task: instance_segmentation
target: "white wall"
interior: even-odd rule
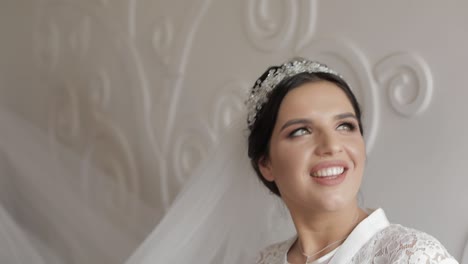
[[[243,93],[266,67],[297,55],[318,59],[338,69],[352,84],[364,108],[369,152],[363,192],[364,204],[370,207],[383,207],[392,221],[423,230],[437,237],[459,259],[468,236],[468,179],[465,169],[468,145],[465,101],[468,96],[466,66],[468,60],[467,1],[407,0],[379,1],[367,0],[345,1],[277,1],[244,0],[240,1],[125,0],[75,1],[58,0],[2,1],[0,11],[0,80],[1,104],[25,117],[48,133],[55,143],[63,144],[112,174],[123,175],[120,181],[154,207],[161,210],[167,209],[188,174],[204,157],[219,136],[219,132],[233,113],[242,107]],[[146,228],[157,222],[158,216]]]

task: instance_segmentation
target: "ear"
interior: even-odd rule
[[[273,182],[275,179],[273,175],[271,166],[271,162],[268,158],[268,157],[263,156],[259,161],[258,164],[260,171],[263,177],[264,178],[268,181]]]

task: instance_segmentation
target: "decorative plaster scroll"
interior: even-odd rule
[[[246,116],[246,112],[244,101],[247,96],[247,92],[249,85],[243,82],[235,80],[237,81],[231,81],[224,85],[223,87],[217,95],[214,103],[213,116],[213,140],[217,141],[219,136],[222,134],[223,130],[227,128],[239,115]]]
[[[366,142],[366,148],[368,153],[370,153],[376,138],[378,128],[379,104],[376,85],[373,79],[370,67],[367,59],[363,53],[347,39],[314,39],[312,43],[305,48],[297,52],[301,56],[323,62],[339,72],[343,75],[346,81],[350,84],[352,89],[361,105],[364,125],[364,135]]]
[[[103,109],[107,108],[110,102],[111,88],[109,73],[105,69],[101,69],[93,72],[93,76],[89,78],[89,83],[86,88],[87,88],[86,94],[89,98],[89,100],[94,106],[99,107]]]
[[[392,106],[398,113],[406,117],[413,117],[425,111],[429,105],[432,97],[433,85],[432,75],[429,67],[425,61],[420,57],[414,54],[406,53],[396,53],[385,58],[375,66],[375,76],[379,83],[387,86],[389,99]]]
[[[52,145],[60,158],[60,145],[64,143],[82,156],[82,166],[77,167],[81,172],[85,197],[92,197],[93,186],[100,182],[91,172],[97,169],[102,171],[114,178],[105,180],[106,183],[115,183],[119,188],[108,189],[115,195],[117,205],[123,205],[125,198],[124,193],[139,193],[139,180],[135,160],[124,133],[109,119],[101,113],[109,97],[109,91],[103,85],[110,84],[106,77],[105,71],[101,71],[100,82],[91,82],[92,88],[80,90],[81,85],[77,84],[73,86],[69,84],[54,91],[54,97],[51,104],[50,125],[49,124]]]
[[[60,48],[60,32],[58,27],[56,23],[52,22],[48,22],[45,28],[38,29],[34,31],[34,45],[33,45],[36,62],[38,63],[38,67],[52,71],[57,68],[59,58]]]
[[[212,113],[212,115],[202,115],[208,118],[196,119],[193,123],[183,122],[187,124],[187,128],[178,129],[184,133],[174,135],[175,143],[173,144],[174,150],[172,158],[175,175],[180,186],[187,180],[187,176],[204,160],[205,160],[209,150],[220,140],[219,137],[223,135],[224,130],[228,128],[233,121],[245,116],[245,109],[243,100],[245,99],[247,85],[240,81],[234,80],[226,83],[215,96]],[[245,120],[240,121],[246,124]]]
[[[130,144],[122,131],[108,120],[101,116],[101,118],[97,118],[94,126],[95,130],[94,135],[86,146],[81,166],[81,178],[83,189],[87,198],[95,198],[92,203],[103,203],[105,209],[109,211],[125,209],[126,214],[134,213],[132,205],[127,203],[129,202],[128,195],[139,193],[140,186],[136,162],[131,150]],[[96,174],[95,171],[103,173]]]
[[[208,9],[211,3],[209,0],[203,0],[197,5],[197,9],[193,9],[189,14],[190,20],[190,26],[186,27],[186,31],[181,32],[184,37],[183,41],[178,42],[179,47],[174,50],[178,51],[174,57],[174,65],[178,66],[173,72],[172,70],[173,84],[169,87],[172,89],[171,100],[169,102],[169,116],[164,134],[164,139],[162,149],[167,152],[169,139],[171,136],[175,121],[175,117],[179,106],[179,100],[181,96],[185,70],[187,66],[192,44],[201,21]]]
[[[44,78],[55,89],[51,90],[49,124],[51,144],[61,162],[63,158],[61,154],[62,144],[68,146],[82,158],[81,164],[70,164],[76,173],[81,173],[84,188],[80,191],[85,193],[84,197],[93,197],[93,186],[101,181],[89,173],[96,169],[104,171],[113,178],[106,181],[120,187],[109,190],[115,200],[111,199],[122,212],[129,213],[132,208],[124,208],[124,192],[131,192],[138,196],[140,181],[135,158],[124,132],[116,120],[107,115],[111,102],[111,90],[129,91],[121,89],[124,84],[117,82],[111,83],[111,77],[126,81],[126,78],[119,78],[126,70],[113,60],[115,54],[127,54],[121,50],[127,48],[123,40],[126,35],[118,25],[112,21],[101,19],[109,3],[101,0],[99,7],[91,4],[59,1],[43,1],[38,13],[38,34],[35,39],[40,48],[35,51],[40,63],[39,68],[53,68],[54,74]],[[44,28],[48,34],[42,36]],[[126,63],[131,60],[123,59]]]
[[[174,196],[171,191],[169,170],[165,164],[169,162],[167,157],[173,149],[172,144],[175,138],[174,134],[176,123],[175,119],[180,106],[179,101],[182,93],[184,77],[184,73],[187,66],[192,44],[202,19],[207,11],[211,3],[211,0],[201,0],[194,4],[195,8],[188,10],[185,20],[188,24],[181,28],[180,32],[174,33],[169,32],[175,32],[169,22],[162,22],[167,24],[158,27],[154,31],[151,43],[159,56],[163,54],[163,49],[170,46],[170,52],[158,59],[158,64],[162,65],[158,73],[162,75],[159,81],[163,80],[160,84],[160,90],[164,92],[168,91],[168,98],[164,102],[164,118],[155,122],[154,116],[162,116],[156,110],[161,108],[155,108],[154,103],[150,100],[154,84],[150,84],[150,76],[155,75],[152,71],[148,72],[145,68],[143,57],[139,52],[135,43],[137,30],[136,10],[138,5],[143,1],[129,0],[128,16],[129,32],[131,37],[130,49],[141,89],[143,123],[155,160],[161,161],[158,170],[159,174],[161,199],[164,210],[168,209]],[[160,124],[164,124],[155,128],[153,124]]]
[[[166,16],[160,22],[155,25],[153,34],[152,43],[153,47],[158,58],[166,65],[170,65],[170,54],[169,50],[173,42],[174,34],[174,27],[170,21]]]
[[[175,173],[175,177],[179,186],[183,185],[191,173],[201,161],[205,159],[209,148],[213,144],[207,139],[206,132],[211,129],[205,125],[205,128],[198,128],[184,129],[184,133],[175,138],[174,149],[172,160]],[[197,122],[202,127],[203,121]]]
[[[69,82],[65,82],[60,85],[57,85],[56,89],[52,89],[51,93],[53,96],[49,105],[50,106],[49,115],[49,126],[52,130],[51,139],[53,143],[56,140],[70,144],[78,139],[80,135],[80,129],[81,125],[79,107],[79,99],[78,95]]]
[[[318,13],[317,15],[318,9],[318,5],[317,0],[309,0],[307,1],[300,1],[301,6],[300,11],[300,20],[297,27],[297,41],[296,50],[300,50],[306,47],[313,39],[315,32],[315,28],[317,23]]]
[[[284,1],[256,0],[245,0],[246,9],[245,12],[245,29],[248,37],[255,47],[261,51],[270,52],[279,50],[285,47],[291,40],[295,31],[299,12],[298,0]]]

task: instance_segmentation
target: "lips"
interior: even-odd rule
[[[345,169],[345,168],[341,166],[337,166],[335,167],[331,167],[322,169],[311,173],[311,176],[316,177],[328,177],[337,176],[343,173]]]
[[[346,162],[342,161],[325,161],[327,162],[322,162],[314,166],[310,171],[310,175],[314,180],[316,182],[322,185],[330,186],[339,184],[344,181],[349,167]]]

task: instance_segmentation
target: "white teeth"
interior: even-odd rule
[[[315,172],[311,175],[315,177],[325,177],[336,176],[342,174],[344,171],[344,167],[329,167]]]

